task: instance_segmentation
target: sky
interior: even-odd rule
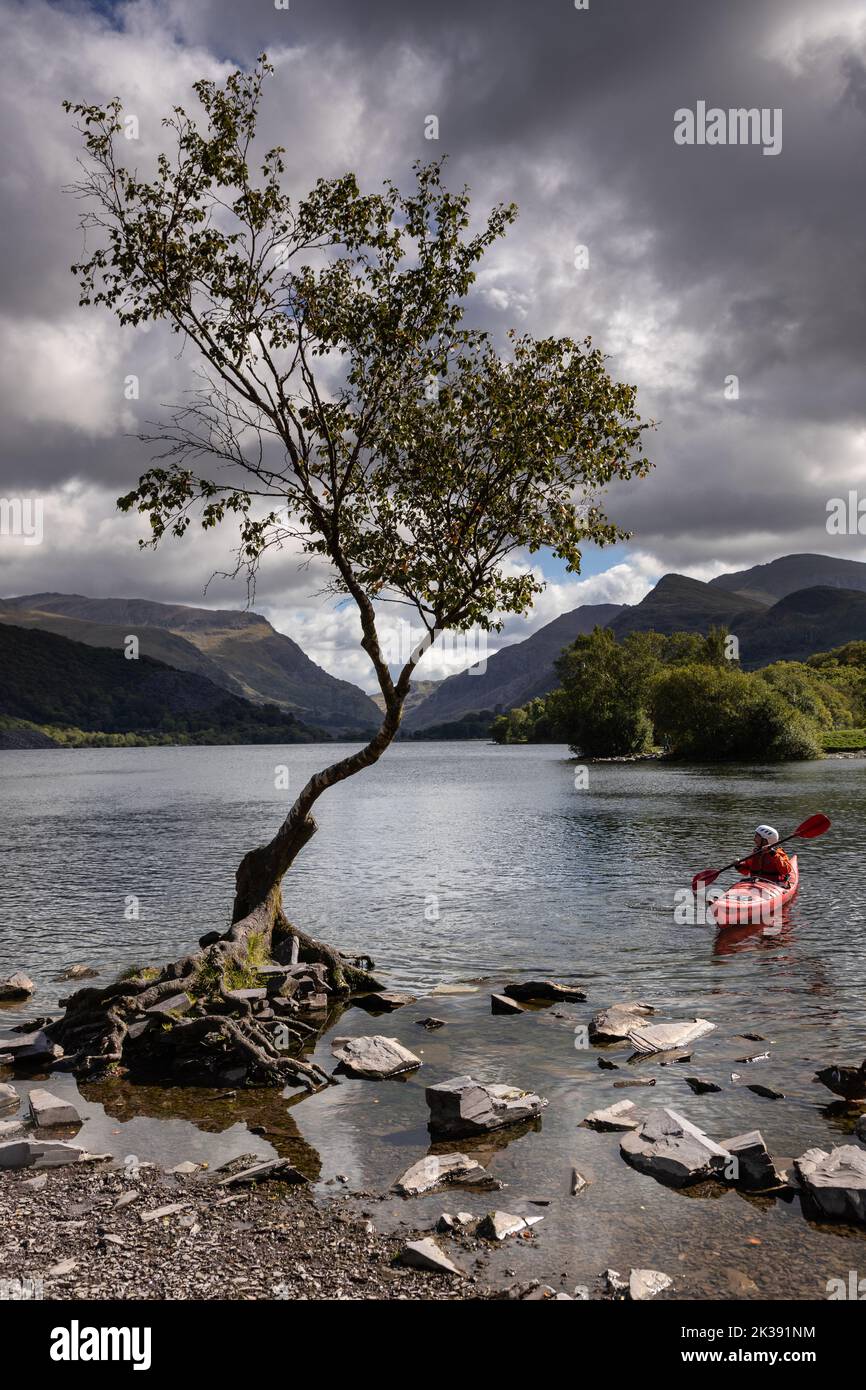
[[[513,199],[520,218],[484,262],[473,292],[475,316],[499,341],[508,330],[591,337],[608,354],[611,373],[637,385],[640,414],[658,422],[646,448],[656,467],[647,479],[610,490],[607,511],[633,538],[609,551],[588,552],[581,576],[568,575],[550,556],[532,559],[548,582],[529,619],[509,619],[489,647],[523,638],[562,612],[587,602],[637,602],[666,571],[706,578],[802,550],[866,559],[862,536],[827,534],[827,501],[866,485],[866,17],[861,0],[651,0],[441,0],[431,5],[390,0],[247,0],[131,0],[121,5],[0,0],[2,155],[0,165],[4,252],[0,266],[0,407],[5,428],[0,497],[39,497],[45,514],[42,544],[0,535],[0,595],[55,590],[237,608],[247,601],[242,581],[207,580],[228,561],[229,536],[209,531],[151,553],[138,551],[139,522],[113,506],[150,462],[135,434],[183,394],[196,364],[161,327],[123,329],[105,312],[81,309],[70,265],[80,254],[79,205],[65,189],[75,178],[79,143],[60,101],[120,98],[140,122],[134,160],[144,173],[162,143],[160,119],[175,103],[197,106],[189,87],[201,75],[221,79],[265,49],[276,69],[261,112],[263,138],[286,146],[287,186],[302,196],[318,178],[351,170],[372,190],[386,177],[408,186],[413,161],[448,154],[448,183],[470,186],[478,210]],[[353,609],[321,594],[323,576],[284,552],[262,568],[254,604],[327,670],[371,688]],[[698,111],[758,107],[774,125],[772,143],[677,143],[678,110]],[[466,664],[454,650],[439,660],[433,649],[418,674],[435,677]],[[124,399],[129,374],[139,377],[140,399]],[[426,139],[431,115],[438,118],[438,140]]]

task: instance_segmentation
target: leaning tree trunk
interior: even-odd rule
[[[223,933],[212,932],[201,938],[199,950],[161,968],[143,967],[102,989],[84,988],[63,1001],[66,1013],[45,1031],[68,1055],[68,1064],[78,1076],[96,1077],[111,1072],[194,1083],[264,1085],[298,1084],[313,1090],[331,1080],[321,1068],[297,1055],[314,1041],[326,1021],[329,1001],[380,988],[370,958],[352,959],[289,924],[282,910],[282,878],[318,828],[310,810],[323,791],[377,761],[396,733],[402,709],[402,697],[390,702],[382,727],[364,748],[310,778],[273,840],[247,853],[237,869],[231,926]]]

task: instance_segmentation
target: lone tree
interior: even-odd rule
[[[363,193],[354,174],[322,180],[297,203],[282,189],[283,147],[253,156],[257,118],[269,65],[264,55],[252,70],[194,84],[203,120],[176,106],[163,123],[171,135],[150,183],[117,161],[122,105],[64,105],[76,119],[86,152],[76,194],[85,200],[86,259],[76,266],[83,305],[106,305],[125,326],[163,320],[197,352],[200,386],[157,428],[155,462],[118,504],[148,517],[154,548],[167,535],[182,537],[195,519],[206,529],[227,521],[238,527],[233,573],[252,581],[266,552],[290,544],[327,564],[334,593],[353,599],[385,706],[381,726],[365,746],[316,773],[300,791],[272,839],[245,854],[238,867],[231,927],[217,943],[157,974],[74,995],[57,1035],[103,1061],[130,1061],[129,1022],[152,1003],[183,987],[201,1016],[174,1022],[171,1046],[185,1048],[222,1037],[222,1047],[247,1049],[258,1079],[284,1079],[287,1059],[275,1063],[249,1010],[238,1021],[213,1013],[212,1000],[226,1006],[226,983],[257,960],[280,959],[291,932],[300,938],[302,960],[325,962],[331,989],[347,992],[371,981],[336,951],[290,928],[281,911],[281,880],[316,828],[312,809],[324,791],[376,762],[396,735],[415,666],[442,632],[497,628],[506,613],[526,613],[541,586],[527,565],[507,565],[510,556],[548,547],[577,572],[582,541],[609,544],[623,535],[598,505],[605,483],[646,473],[634,387],[613,381],[592,342],[512,334],[502,355],[486,333],[464,322],[464,307],[479,261],[517,215],[514,205],[495,207],[479,230],[471,230],[469,195],[444,187],[441,162],[415,166],[411,193],[386,182],[378,192]],[[388,602],[405,606],[424,636],[400,671],[393,673],[382,651],[381,616]]]

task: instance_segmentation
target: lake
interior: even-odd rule
[[[811,1077],[818,1066],[866,1057],[866,912],[860,863],[866,836],[865,760],[853,758],[758,768],[673,767],[651,762],[590,765],[586,788],[575,788],[575,764],[564,747],[405,743],[394,747],[377,766],[324,795],[316,811],[320,829],[285,882],[285,911],[299,926],[350,952],[369,953],[389,986],[411,989],[419,1003],[377,1020],[353,1008],[340,1017],[339,1033],[386,1033],[423,1055],[423,1068],[407,1081],[348,1081],[310,1098],[241,1092],[236,1102],[216,1101],[212,1094],[110,1084],[83,1087],[84,1141],[90,1148],[165,1162],[204,1157],[212,1164],[241,1152],[290,1153],[326,1190],[339,1173],[357,1191],[379,1193],[427,1148],[423,1085],[464,1073],[535,1089],[550,1100],[539,1129],[487,1147],[485,1160],[507,1187],[498,1198],[452,1193],[403,1202],[359,1197],[379,1226],[435,1218],[441,1210],[501,1208],[545,1215],[535,1239],[492,1252],[490,1266],[595,1290],[601,1270],[633,1265],[666,1269],[686,1297],[822,1297],[826,1281],[866,1267],[864,1234],[807,1223],[797,1202],[702,1189],[692,1194],[667,1190],[621,1161],[617,1137],[578,1127],[585,1113],[623,1098],[676,1107],[717,1139],[759,1127],[775,1156],[848,1140],[855,1117]],[[63,966],[84,961],[111,977],[124,967],[177,957],[206,930],[227,926],[234,870],[240,853],[273,833],[291,796],[324,760],[345,755],[344,745],[9,752],[0,754],[0,830],[4,872],[0,919],[0,975],[23,968],[38,984],[33,1001],[1,1010],[6,1024],[53,1009],[69,987],[53,981]],[[789,829],[815,810],[827,813],[834,827],[822,840],[800,846],[801,888],[779,932],[676,925],[673,905],[693,872],[747,853],[757,822]],[[705,1017],[717,1025],[685,1067],[628,1063],[629,1047],[608,1051],[621,1071],[599,1071],[597,1049],[581,1047],[579,1029],[597,1008],[628,998],[645,999],[669,1017]],[[542,976],[581,982],[588,1001],[510,1017],[490,1016],[489,992],[508,980]],[[695,1097],[683,1079],[696,1073],[714,1078],[723,1092]],[[653,1089],[614,1090],[613,1081],[635,1075],[655,1077]],[[476,982],[475,994],[427,996],[438,984]],[[762,1099],[744,1088],[756,1080],[785,1091],[785,1100]],[[584,1195],[568,1195],[573,1164],[592,1179]],[[446,1026],[428,1034],[415,1021],[433,1012]],[[51,1090],[74,1096],[74,1080],[58,1074]],[[739,1065],[740,1058],[769,1047],[770,1061]],[[770,1040],[758,1047],[736,1035],[754,1030]],[[327,1037],[314,1055],[330,1063]]]

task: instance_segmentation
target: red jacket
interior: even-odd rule
[[[793,867],[790,858],[784,850],[776,846],[771,846],[760,850],[737,863],[736,868],[740,871],[749,875],[781,880],[786,880],[790,875]]]

